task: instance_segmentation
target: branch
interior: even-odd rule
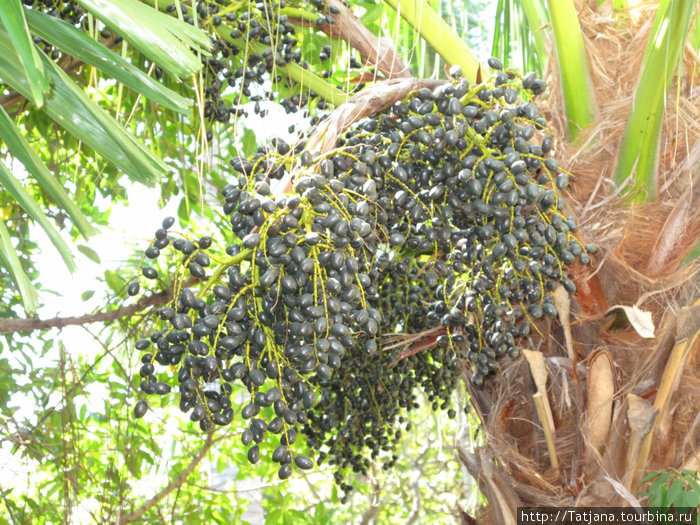
[[[347,41],[350,45],[360,53],[364,65],[374,64],[388,78],[404,78],[412,76],[408,66],[402,60],[397,51],[393,40],[375,35],[355,16],[346,4],[339,0],[328,0],[328,6],[337,8],[338,13],[332,15],[334,24],[324,24],[319,27],[300,18],[290,17],[290,21],[299,25],[313,27],[320,30],[329,36]]]
[[[170,493],[182,485],[206,455],[213,444],[212,433],[208,433],[206,441],[200,450],[185,469],[167,485],[150,499],[137,509],[118,521],[119,524],[126,524],[138,520],[149,510],[156,505]]]
[[[379,486],[376,480],[372,480],[372,485],[373,489],[372,494],[372,499],[369,506],[362,515],[361,520],[361,525],[368,525],[376,523],[380,508],[379,495]]]
[[[396,102],[401,100],[411,92],[422,87],[434,88],[445,82],[440,80],[409,78],[394,78],[378,82],[350,98],[346,103],[334,109],[332,113],[318,125],[316,129],[307,142],[306,149],[311,151],[319,148],[322,154],[329,152],[336,147],[337,137],[354,123],[366,116],[374,114],[392,106]]]
[[[12,509],[11,505],[10,505],[6,496],[6,490],[1,487],[0,488],[0,493],[2,496],[3,501],[10,515],[13,524],[17,524],[18,522]]]
[[[421,505],[420,480],[423,474],[421,467],[417,460],[414,463],[414,468],[415,474],[413,479],[410,484],[410,488],[414,496],[412,501],[410,514],[405,521],[406,525],[411,525],[418,520],[420,513]]]
[[[0,333],[29,332],[53,328],[61,328],[71,325],[80,325],[98,322],[107,323],[125,317],[132,315],[151,306],[166,304],[172,297],[172,291],[168,289],[164,291],[141,298],[136,303],[106,312],[101,312],[79,316],[61,317],[57,317],[50,319],[0,319]]]

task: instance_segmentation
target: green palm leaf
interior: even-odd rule
[[[182,77],[189,77],[200,69],[202,65],[199,57],[192,53],[191,48],[208,56],[211,44],[207,35],[200,30],[182,21],[162,13],[136,0],[78,0],[76,1],[97,18],[101,20],[147,57],[172,75]]]
[[[420,33],[420,34],[449,65],[460,65],[466,78],[475,79],[479,70],[486,71],[472,50],[444,19],[439,16],[431,6],[429,0],[386,0],[388,4],[397,11],[404,20]]]
[[[44,94],[50,87],[48,78],[36,47],[29,32],[20,0],[3,0],[0,4],[0,19],[5,27],[10,41],[16,50],[19,59],[19,63],[30,86],[29,99],[40,108],[44,102]]]
[[[0,262],[8,271],[12,280],[19,290],[22,300],[25,312],[29,315],[34,315],[38,306],[38,295],[37,291],[24,271],[20,261],[14,248],[11,243],[10,233],[5,225],[4,221],[0,220]]]
[[[639,189],[644,191],[635,195],[638,200],[653,200],[656,196],[656,173],[660,131],[668,92],[681,58],[694,8],[693,3],[682,0],[667,0],[660,3],[646,47],[642,69],[635,93],[634,102],[628,119],[618,157],[615,175],[615,180],[618,185],[623,183],[631,173],[635,173],[634,183],[629,186],[629,190]]]
[[[0,183],[7,191],[25,210],[31,218],[35,220],[44,230],[60,254],[69,270],[73,273],[77,268],[70,248],[50,222],[45,214],[34,199],[23,187],[20,181],[16,179],[3,163],[0,163]]]
[[[152,186],[168,168],[163,161],[153,155],[141,145],[112,118],[91,100],[88,95],[57,66],[42,53],[42,60],[54,88],[46,97],[42,110],[67,131],[83,142],[126,173],[132,180]],[[25,97],[30,98],[31,87],[22,74],[15,51],[9,44],[4,31],[0,30],[0,79]]]
[[[40,185],[55,202],[64,209],[83,236],[88,237],[97,233],[65,191],[59,181],[52,175],[6,112],[0,106],[0,137],[6,144],[11,154],[15,156],[24,166],[27,171],[35,178]]]
[[[165,87],[123,58],[75,27],[55,17],[47,15],[39,11],[28,9],[26,13],[28,23],[33,33],[77,59],[95,67],[137,92],[142,94],[154,102],[170,109],[184,113],[193,104],[190,100]]]
[[[594,122],[597,117],[597,108],[592,78],[579,21],[573,0],[548,0],[549,12],[551,19],[557,57],[557,67],[560,77],[565,111],[568,122],[568,129],[570,138],[574,139],[582,129]]]

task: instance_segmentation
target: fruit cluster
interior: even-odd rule
[[[289,63],[300,64],[305,70],[309,68],[298,45],[297,27],[290,21],[287,11],[316,18],[315,27],[333,23],[332,15],[338,12],[336,8],[327,6],[324,0],[261,1],[237,0],[200,0],[192,5],[178,4],[184,22],[200,27],[211,36],[211,56],[202,58],[205,102],[204,115],[208,121],[226,123],[234,116],[246,116],[245,103],[254,102],[254,111],[264,116],[265,110],[260,103],[271,97],[270,82],[278,89],[283,79],[276,69]],[[89,29],[87,13],[77,2],[69,0],[23,0],[24,5],[64,20],[85,31]],[[310,99],[317,97],[314,93],[297,89],[279,102],[289,113],[308,106]],[[36,36],[35,40],[54,60],[60,57],[60,51]],[[324,46],[319,55],[319,61],[327,60],[331,53],[330,46]],[[237,94],[232,103],[223,98],[223,92],[228,88]],[[165,11],[175,16],[178,8],[175,2],[165,5]],[[112,32],[105,27],[100,34],[104,38],[111,38]],[[161,67],[156,67],[154,73],[160,79],[163,73]],[[360,67],[359,63],[353,58],[353,66]],[[325,102],[319,100],[321,107],[325,107]]]
[[[315,18],[314,28],[318,28],[334,22],[332,15],[337,13],[337,8],[327,6],[324,0],[269,1],[251,2],[247,0],[200,0],[192,9],[184,9],[183,18],[187,23],[201,25],[212,37],[212,57],[202,59],[204,68],[205,100],[204,115],[208,120],[227,123],[232,117],[246,115],[245,102],[254,102],[254,112],[263,116],[267,113],[261,102],[272,97],[271,91],[277,91],[284,81],[278,69],[290,63],[298,64],[305,69],[309,68],[298,42],[297,28],[290,19],[290,15]],[[297,90],[279,101],[289,114],[307,106],[312,98],[317,98],[313,92]],[[228,87],[237,94],[232,105],[221,96]],[[330,46],[324,46],[319,55],[319,61],[327,60],[331,52]],[[167,5],[166,11],[175,12],[175,3]],[[323,108],[326,104],[319,99],[319,103]]]
[[[51,16],[59,18],[73,25],[81,27],[87,30],[87,13],[77,2],[69,0],[22,0],[25,6],[40,10]]]
[[[293,445],[302,433],[317,462],[327,461],[336,466],[336,478],[346,492],[352,488],[345,481],[348,471],[365,473],[373,459],[392,467],[394,442],[409,425],[403,415],[418,404],[417,389],[424,391],[434,409],[449,409],[451,395],[462,372],[468,369],[476,386],[497,373],[501,356],[517,357],[519,340],[528,334],[534,319],[557,314],[550,293],[561,283],[570,293],[576,289],[565,268],[576,259],[586,265],[593,247],[585,247],[576,239],[574,218],[565,214],[561,193],[569,179],[549,154],[554,144],[531,98],[544,90],[544,83],[530,74],[522,77],[491,60],[495,73],[486,83],[470,84],[456,67],[450,72],[454,80],[433,90],[422,88],[385,111],[357,123],[343,135],[332,152],[321,155],[277,140],[272,148],[261,147],[253,158],[231,161],[237,174],[223,190],[223,209],[235,238],[219,256],[211,238],[171,240],[172,220],[166,220],[144,256],[153,260],[169,245],[180,254],[172,303],[158,310],[160,329],[135,344],[142,351],[141,388],[145,394],[167,394],[173,384],[166,371],[158,377],[154,364],[175,366],[181,409],[205,431],[240,418],[248,423],[242,438],[253,464],[260,458],[259,444],[270,435],[280,436],[272,457],[283,480],[291,474],[293,466],[311,468],[310,458],[295,454]],[[292,171],[295,183],[291,191],[271,189]],[[231,397],[242,386],[248,400],[238,411]],[[151,266],[142,268],[144,278],[157,279],[158,272]],[[140,400],[135,415],[144,416],[148,405]],[[191,289],[183,285],[187,277],[200,283]],[[134,280],[128,292],[138,294],[139,283]]]

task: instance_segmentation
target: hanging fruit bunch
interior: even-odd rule
[[[332,16],[334,10],[321,1],[300,0],[289,2],[258,1],[198,1],[195,9],[182,6],[184,22],[203,26],[212,36],[212,56],[203,60],[204,92],[205,97],[204,116],[207,120],[225,123],[232,118],[247,115],[244,104],[250,101],[254,102],[254,112],[263,116],[267,113],[259,102],[273,98],[272,92],[278,91],[282,84],[281,69],[289,64],[299,65],[306,70],[310,67],[300,49],[296,26],[290,22],[288,13],[301,14],[315,19],[315,27],[319,28],[334,22]],[[289,114],[307,106],[311,97],[316,97],[306,89],[279,100],[281,105]],[[223,92],[230,87],[238,94],[232,102],[223,98]],[[167,6],[166,11],[174,13],[178,7],[174,3]]]
[[[559,285],[576,290],[565,269],[576,259],[587,265],[592,247],[585,247],[576,239],[574,218],[566,214],[561,194],[569,179],[550,155],[553,141],[532,99],[545,87],[532,73],[522,77],[491,60],[496,73],[484,83],[471,84],[453,67],[452,80],[434,89],[421,88],[388,108],[351,126],[328,154],[308,151],[303,142],[292,147],[280,140],[249,159],[234,159],[231,181],[223,190],[223,208],[235,240],[221,248],[209,237],[194,239],[169,233],[174,220],[166,219],[144,257],[154,259],[168,249],[177,260],[172,303],[157,310],[159,329],[135,344],[142,351],[141,390],[148,395],[166,394],[177,387],[180,408],[205,431],[243,419],[248,427],[241,436],[252,464],[258,462],[262,440],[275,439],[270,460],[279,464],[279,478],[289,478],[294,467],[311,469],[312,459],[294,451],[301,434],[319,462],[327,461],[336,466],[336,480],[346,492],[353,488],[345,481],[349,472],[367,473],[371,461],[380,460],[388,468],[394,464],[393,443],[410,424],[403,416],[419,404],[418,389],[425,391],[433,409],[451,409],[450,397],[462,372],[468,369],[475,386],[498,374],[500,359],[519,355],[518,341],[528,335],[534,319],[557,314],[550,293]],[[136,417],[142,417],[149,407],[144,399],[135,406]],[[153,266],[141,269],[145,280],[159,277]],[[247,402],[237,407],[232,394],[246,391]],[[291,189],[271,190],[292,175]],[[134,280],[128,291],[138,293],[140,281]]]
[[[289,114],[308,107],[311,101],[323,108],[326,104],[307,86],[295,85],[295,81],[283,68],[291,64],[304,70],[307,85],[309,77],[314,76],[309,65],[310,60],[316,65],[329,59],[331,47],[326,45],[316,57],[304,56],[299,41],[298,27],[290,21],[290,16],[301,17],[316,30],[324,29],[335,22],[333,16],[338,14],[338,9],[322,0],[294,0],[278,2],[267,0],[252,2],[248,0],[201,0],[192,4],[174,2],[160,7],[173,16],[181,16],[184,22],[203,29],[210,34],[211,56],[202,58],[202,80],[204,99],[203,116],[209,129],[214,122],[226,123],[235,118],[247,115],[245,104],[252,101],[255,113],[263,116],[267,113],[261,103],[284,89],[290,93],[278,101]],[[88,12],[77,2],[70,0],[22,0],[25,6],[63,20],[86,32],[90,32]],[[55,59],[59,58],[60,50],[36,36],[34,41],[41,46],[47,54]],[[114,38],[117,44],[122,39],[105,26],[101,28],[100,37],[104,39]],[[159,67],[154,67],[155,78],[161,79],[164,71]],[[353,56],[350,68],[361,69],[361,64]],[[330,69],[325,76],[330,77]]]

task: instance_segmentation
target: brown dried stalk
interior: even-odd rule
[[[397,51],[392,39],[379,37],[371,32],[352,12],[350,8],[338,0],[328,0],[328,7],[335,7],[340,12],[331,15],[333,19],[334,24],[324,24],[317,28],[331,37],[341,39],[345,41],[360,53],[363,65],[375,65],[379,71],[389,78],[412,77],[411,73],[408,67],[402,60]],[[298,25],[309,25],[303,20],[290,17],[290,21]]]
[[[437,80],[410,78],[397,78],[379,82],[364,90],[351,98],[345,103],[335,109],[317,128],[309,140],[306,149],[312,151],[318,149],[322,154],[330,151],[335,147],[338,136],[360,119],[384,110],[401,100],[414,90],[424,87],[435,88],[446,81]]]

